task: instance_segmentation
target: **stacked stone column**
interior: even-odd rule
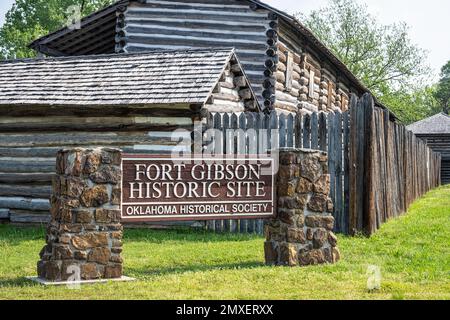
[[[46,243],[40,254],[40,260],[37,266],[39,278],[52,281],[64,281],[75,274],[78,267],[80,280],[118,278],[122,277],[122,236],[123,228],[120,222],[121,170],[121,155],[120,150],[107,148],[91,149],[79,149],[62,150],[57,153],[56,174],[53,180],[53,193],[51,199],[51,220],[47,228]]]
[[[334,219],[331,214],[333,210],[333,203],[329,197],[330,189],[330,178],[327,165],[327,153],[308,149],[281,149],[279,156],[280,164],[277,179],[277,189],[278,205],[276,217],[270,220],[266,226],[265,259],[267,264],[272,265],[300,266],[327,263],[333,263],[339,260],[340,255],[337,245],[337,238],[333,232],[334,224]]]

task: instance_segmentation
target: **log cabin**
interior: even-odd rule
[[[450,184],[450,116],[442,112],[435,115],[412,124],[406,128],[411,131],[419,138],[425,141],[426,143],[432,150],[441,154],[441,184]]]
[[[38,39],[29,45],[42,55],[63,56],[147,51],[151,50],[217,47],[234,47],[254,90],[262,108],[268,110],[274,109],[284,113],[301,113],[343,111],[348,110],[350,93],[359,96],[369,91],[349,70],[313,33],[294,17],[257,0],[121,0],[82,19],[80,29],[66,27]],[[375,102],[379,106],[386,109],[381,103]]]
[[[0,175],[0,220],[16,223],[42,223],[49,220],[49,202],[52,186],[51,182],[55,169],[55,155],[60,148],[108,146],[120,148],[127,153],[149,153],[162,154],[176,152],[190,153],[193,147],[190,139],[194,129],[194,121],[205,119],[205,113],[216,111],[242,112],[247,111],[261,111],[258,102],[234,50],[230,49],[200,49],[93,55],[16,60],[0,62]]]

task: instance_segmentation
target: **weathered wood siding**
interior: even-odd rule
[[[65,147],[117,147],[128,153],[151,153],[160,154],[169,153],[175,150],[191,152],[190,142],[182,146],[178,145],[181,140],[190,138],[190,134],[176,134],[172,141],[172,131],[181,128],[192,131],[192,110],[179,107],[172,111],[170,116],[162,115],[161,110],[124,108],[99,108],[95,110],[79,110],[43,108],[39,111],[29,108],[30,112],[21,111],[20,115],[8,116],[0,116],[0,218],[7,219],[14,223],[36,223],[49,221],[49,199],[51,192],[51,182],[55,169],[55,156],[58,149]]]
[[[278,29],[279,36],[277,44],[277,54],[279,62],[275,73],[276,85],[276,107],[289,112],[296,112],[299,108],[303,114],[309,114],[320,111],[327,112],[348,110],[350,93],[362,94],[355,89],[350,90],[351,82],[335,67],[329,63],[317,52],[311,50],[306,41],[285,22],[280,19]]]
[[[450,134],[416,134],[417,137],[422,139],[432,150],[441,154],[441,180],[442,184],[450,184]]]
[[[205,105],[204,107],[210,112],[233,112],[256,111],[259,107],[246,78],[243,73],[241,67],[236,61],[231,61],[225,68],[219,81]]]
[[[402,125],[391,121],[387,111],[375,106],[372,97],[366,93],[360,100],[352,96],[350,112],[351,119],[349,152],[350,204],[349,231],[353,234],[360,232],[370,235],[380,228],[381,224],[404,213],[413,201],[431,189],[440,185],[440,155],[432,150],[420,139]]]
[[[267,31],[271,29],[267,10],[261,9],[254,11],[250,9],[249,5],[242,1],[232,1],[198,0],[194,2],[182,0],[177,1],[147,0],[146,3],[130,3],[123,15],[123,27],[119,31],[120,36],[117,40],[118,44],[123,44],[118,51],[132,52],[165,49],[179,49],[211,47],[234,47],[257,96],[261,103],[263,103],[262,95],[264,76],[267,45]]]

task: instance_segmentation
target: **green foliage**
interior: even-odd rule
[[[445,113],[449,114],[450,108],[450,60],[442,67],[441,72],[441,77],[436,89],[435,96],[436,100],[438,101],[440,106]]]
[[[42,36],[54,31],[66,25],[70,25],[74,11],[72,6],[78,6],[81,17],[85,16],[113,2],[113,0],[16,0],[12,8],[8,11],[4,25],[0,29],[0,59],[34,57],[37,53],[27,47],[32,41]]]
[[[19,228],[0,224],[0,299],[210,299],[421,299],[450,299],[450,246],[450,221],[449,217],[450,197],[450,185],[432,191],[413,204],[407,214],[386,224],[371,238],[337,236],[342,258],[338,264],[304,267],[272,267],[264,265],[263,237],[233,234],[213,234],[205,231],[179,230],[135,230],[125,229],[124,246],[124,274],[138,279],[134,282],[124,283],[108,283],[82,286],[80,290],[72,290],[64,286],[46,287],[27,281],[23,277],[35,274],[38,254],[44,245],[45,228]],[[369,265],[379,266],[382,273],[381,290],[371,291],[367,289],[367,270]]]
[[[386,92],[382,95],[380,99],[385,105],[389,106],[389,109],[396,114],[403,123],[407,125],[431,116],[440,112],[440,107],[435,97],[436,86],[425,86],[427,87],[417,89],[411,92],[412,93],[400,91]]]
[[[408,35],[408,26],[404,23],[385,25],[380,24],[375,17],[369,13],[366,5],[359,4],[354,0],[330,0],[326,7],[311,12],[310,16],[298,15],[301,21],[316,34],[321,41],[330,48],[343,63],[385,104],[405,123],[415,122],[431,115],[439,111],[436,104],[435,87],[418,86],[429,73],[429,67],[424,64],[426,57],[426,52],[412,43]]]
[[[398,23],[390,25],[381,25],[368,11],[367,6],[358,4],[355,0],[330,0],[326,7],[314,11],[308,16],[299,15],[302,22],[313,31],[315,35],[329,47],[337,56],[366,86],[377,94],[382,94],[386,89],[390,89],[408,86],[415,82],[418,76],[424,75],[429,69],[422,63],[425,59],[425,52],[412,43],[408,35],[408,26],[404,23]]]

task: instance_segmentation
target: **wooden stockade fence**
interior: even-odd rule
[[[360,99],[353,97],[351,101],[350,115],[351,119],[349,156],[351,165],[349,173],[350,183],[349,233],[353,234],[357,232],[372,234],[388,219],[396,217],[405,212],[413,201],[431,189],[440,185],[440,155],[426,146],[425,142],[418,138],[404,126],[391,120],[388,111],[375,106],[372,97],[367,94]]]
[[[278,114],[274,111],[269,114],[248,112],[239,114],[231,113],[210,113],[207,120],[207,128],[218,129],[209,133],[205,139],[206,143],[206,152],[213,154],[266,154],[270,150],[285,147],[289,147],[313,149],[320,149],[329,153],[329,168],[331,176],[331,197],[335,203],[336,231],[346,233],[348,210],[348,200],[346,205],[344,191],[348,189],[349,179],[344,178],[348,173],[348,157],[344,157],[344,150],[348,150],[349,119],[348,112],[342,113],[313,113],[309,115]],[[263,233],[263,220],[219,220],[206,222],[209,230],[249,233]],[[228,129],[243,129],[237,132]]]
[[[440,156],[429,149],[424,142],[417,138],[402,125],[395,122],[391,119],[388,111],[374,106],[372,97],[368,94],[362,98],[352,97],[350,110],[342,113],[313,113],[309,115],[278,114],[274,111],[269,114],[259,113],[209,113],[206,128],[219,129],[206,134],[205,152],[220,154],[263,154],[271,150],[284,147],[319,149],[328,152],[328,163],[331,180],[331,197],[334,204],[335,232],[349,234],[361,233],[372,234],[384,222],[390,218],[398,216],[406,210],[413,200],[440,184]],[[206,222],[209,230],[263,234],[263,220],[218,220]],[[242,129],[237,132],[228,129]]]

